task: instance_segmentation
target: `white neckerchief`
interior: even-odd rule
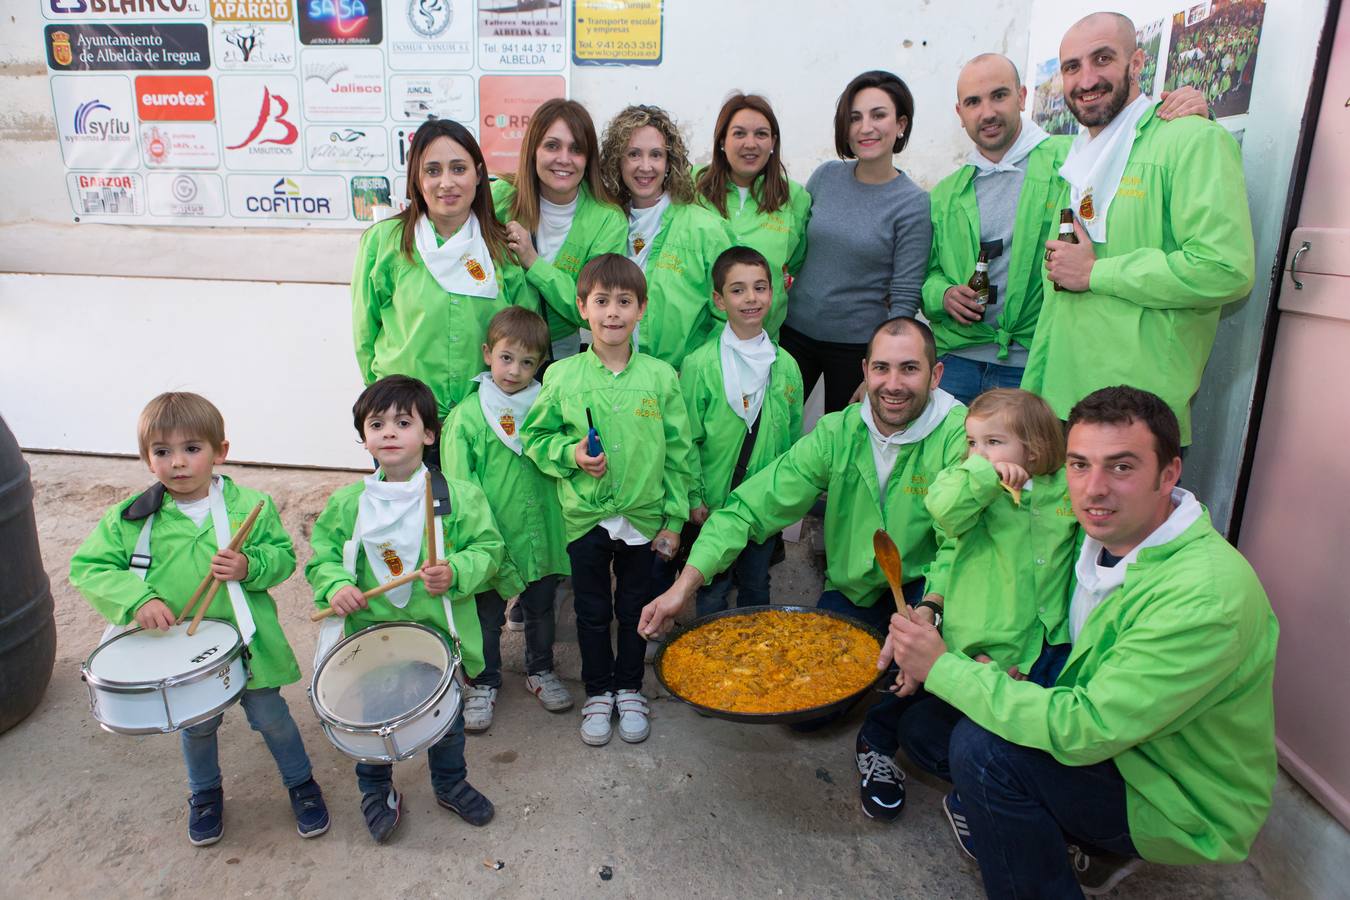
[[[662,217],[671,201],[668,193],[663,193],[655,205],[642,209],[632,208],[629,213],[629,237],[627,247],[627,257],[645,271],[651,247],[659,231]]]
[[[361,494],[351,542],[353,554],[359,544],[377,581],[382,584],[417,569],[425,526],[425,481],[429,474],[424,466],[406,482],[393,483],[382,479],[382,470],[364,478],[365,488]],[[391,604],[401,609],[410,601],[413,585],[409,583],[393,589],[383,595]],[[350,568],[355,575],[355,558]]]
[[[940,388],[935,388],[930,395],[929,401],[921,414],[904,429],[887,436],[880,433],[876,426],[869,398],[865,396],[859,405],[861,417],[867,428],[879,485],[884,499],[887,484],[900,449],[904,445],[917,443],[923,440],[935,430],[959,401],[951,394]]]
[[[1073,210],[1094,243],[1105,243],[1107,214],[1124,172],[1136,135],[1136,125],[1155,102],[1146,95],[1142,94],[1127,106],[1093,139],[1085,127],[1079,131],[1059,172],[1070,185]]]
[[[1144,549],[1165,544],[1179,537],[1204,513],[1203,507],[1192,493],[1176,487],[1171,496],[1174,508],[1166,521],[1127,554],[1114,567],[1103,567],[1098,563],[1104,545],[1092,537],[1085,537],[1075,568],[1076,583],[1069,610],[1070,642],[1075,644],[1090,615],[1109,595],[1123,584],[1128,566],[1135,562],[1140,552]]]
[[[209,494],[195,501],[181,501],[175,500],[175,504],[180,513],[181,513],[199,527],[203,524],[210,513],[210,499]]]
[[[569,204],[559,205],[540,197],[539,202],[539,224],[534,237],[537,253],[549,263],[553,263],[570,230],[578,204],[579,191]]]
[[[441,287],[449,293],[490,298],[496,298],[498,290],[494,266],[475,214],[471,211],[464,225],[453,235],[437,246],[435,227],[426,215],[419,218],[415,227],[415,244],[427,268]]]
[[[1049,138],[1049,134],[1031,119],[1022,118],[1019,135],[1000,161],[994,162],[985,157],[977,147],[972,149],[967,157],[967,163],[976,168],[975,178],[994,173],[1020,171],[1020,164],[1036,147]]]
[[[742,340],[735,335],[729,324],[723,328],[719,343],[725,398],[732,409],[749,427],[753,425],[761,411],[772,366],[778,351],[765,331],[748,340]]]
[[[493,381],[490,372],[484,372],[472,379],[480,384],[478,390],[480,407],[489,426],[501,443],[519,457],[524,447],[519,433],[525,417],[539,393],[542,385],[533,380],[528,386],[514,394],[507,395]]]

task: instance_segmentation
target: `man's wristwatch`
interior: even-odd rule
[[[928,608],[932,610],[934,614],[934,624],[936,628],[940,629],[943,621],[943,606],[928,600],[922,600],[913,607],[916,610],[920,608]]]

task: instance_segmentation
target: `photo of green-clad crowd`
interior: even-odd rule
[[[1258,46],[1265,10],[1264,0],[1215,0],[1207,5],[1174,14],[1164,87],[1169,90],[1181,85],[1192,85],[1204,92],[1216,117],[1221,118],[1244,114],[1248,111]]]

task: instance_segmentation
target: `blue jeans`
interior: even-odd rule
[[[456,717],[449,731],[437,742],[428,749],[428,766],[433,789],[437,796],[445,795],[466,778],[467,768],[464,756],[465,739],[462,710]],[[363,794],[370,793],[386,794],[392,785],[393,765],[378,763],[357,763],[355,767],[359,788]]]
[[[980,393],[995,388],[1016,388],[1020,386],[1024,370],[1020,367],[974,361],[951,354],[945,354],[939,360],[944,366],[940,386],[968,406]]]
[[[527,586],[521,593],[518,600],[524,615],[525,664],[527,674],[536,675],[553,669],[553,647],[556,630],[554,603],[559,576],[550,574]],[[477,595],[476,604],[483,640],[484,668],[472,682],[476,685],[499,688],[502,683],[500,639],[505,622],[506,601],[494,590]]]
[[[275,760],[284,785],[289,789],[305,783],[312,777],[312,769],[300,734],[278,687],[243,691],[241,703],[251,728],[261,735]],[[221,787],[222,779],[218,761],[218,746],[216,733],[223,719],[223,713],[206,721],[180,731],[180,742],[187,770],[190,791],[196,793]]]
[[[762,543],[749,543],[729,568],[698,591],[696,602],[696,614],[702,616],[725,610],[729,607],[728,595],[734,583],[738,591],[736,602],[737,607],[770,605],[770,567],[776,538],[772,538]]]
[[[649,543],[635,546],[613,539],[598,525],[567,546],[571,565],[582,679],[588,697],[619,690],[641,690],[646,642],[637,631],[642,609],[656,594],[652,587],[658,560]],[[618,622],[616,648],[611,638],[611,622]]]

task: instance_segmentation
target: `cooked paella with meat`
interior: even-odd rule
[[[697,626],[674,640],[664,651],[660,671],[668,688],[681,698],[707,708],[729,712],[777,714],[816,708],[844,699],[868,687],[879,676],[875,664],[881,647],[873,635],[846,621],[821,614],[767,610],[741,615],[718,617]]]

